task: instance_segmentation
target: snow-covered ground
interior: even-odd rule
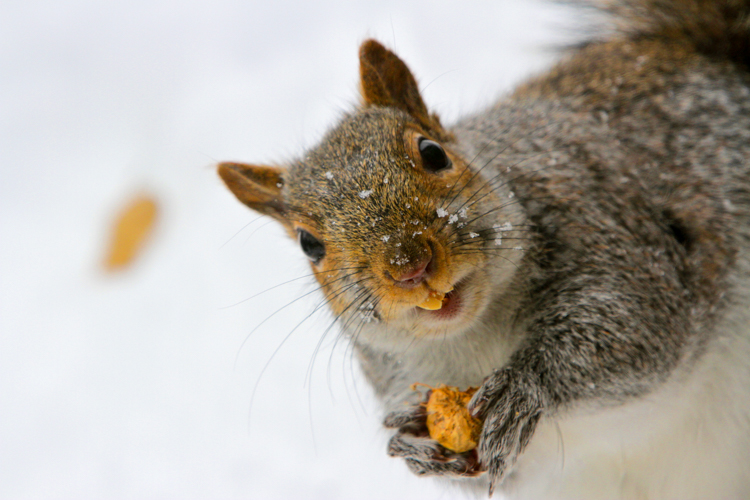
[[[0,498],[410,498],[450,498],[464,495],[410,475],[403,463],[385,456],[386,433],[379,428],[381,415],[346,346],[330,333],[313,355],[330,318],[324,312],[305,319],[321,300],[313,291],[309,278],[301,278],[259,295],[263,290],[308,274],[306,260],[277,227],[242,207],[221,185],[213,169],[218,160],[282,162],[315,142],[342,111],[357,103],[357,47],[362,40],[373,35],[397,51],[417,74],[427,102],[448,121],[488,104],[517,81],[555,60],[549,45],[566,37],[556,30],[569,25],[570,16],[559,8],[526,0],[487,2],[308,2],[116,0],[32,0],[0,4]],[[139,189],[153,193],[160,202],[160,217],[150,245],[131,269],[111,276],[100,267],[113,215]]]

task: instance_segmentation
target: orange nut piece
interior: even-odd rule
[[[477,447],[482,426],[482,422],[471,415],[466,407],[478,388],[472,386],[465,391],[461,391],[455,387],[442,385],[437,388],[432,388],[427,402],[423,403],[426,407],[427,419],[426,423],[430,437],[447,449],[457,453],[467,452]],[[423,384],[414,384],[414,386]]]

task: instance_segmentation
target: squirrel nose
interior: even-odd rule
[[[409,267],[398,272],[393,272],[387,271],[388,276],[395,281],[396,285],[405,288],[414,288],[423,282],[428,274],[432,263],[432,254],[425,259]]]

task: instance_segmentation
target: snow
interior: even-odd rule
[[[315,143],[339,115],[357,102],[357,46],[370,35],[395,48],[417,73],[427,103],[434,106],[445,122],[488,104],[511,84],[549,64],[553,55],[543,50],[560,15],[559,8],[527,2],[451,6],[425,2],[307,2],[116,0],[109,2],[32,0],[0,4],[0,277],[0,498],[359,498],[447,498],[452,495],[435,482],[411,476],[402,462],[385,456],[388,434],[379,427],[382,417],[346,343],[332,330],[302,253],[270,219],[259,218],[230,196],[215,174],[215,163],[224,160],[280,164]],[[154,237],[131,269],[111,276],[100,267],[112,217],[140,188],[155,193],[161,208]]]
[[[512,231],[513,227],[512,223],[508,221],[508,222],[503,223],[502,225],[498,224],[493,225],[493,229],[498,232],[503,232]]]

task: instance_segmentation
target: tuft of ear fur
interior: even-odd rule
[[[430,115],[420,94],[417,82],[405,63],[397,56],[377,41],[372,39],[365,41],[360,47],[359,53],[360,65],[360,85],[362,95],[365,105],[373,105],[395,107],[409,114],[423,127],[439,135],[444,132],[436,115]]]
[[[583,2],[613,15],[618,28],[630,36],[641,36],[661,38],[679,41],[693,45],[697,51],[712,57],[728,59],[750,67],[750,0],[585,0]]]
[[[218,165],[218,174],[232,193],[243,203],[252,209],[262,214],[271,216],[283,223],[287,222],[287,207],[282,198],[281,191],[283,184],[282,169],[268,166],[260,166],[230,162],[223,162]]]

